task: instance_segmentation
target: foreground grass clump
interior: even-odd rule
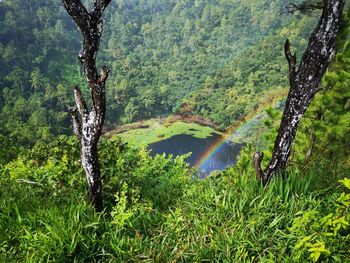
[[[147,153],[130,148],[119,141],[104,141],[101,145],[101,156],[104,181],[105,212],[97,215],[87,203],[85,180],[78,161],[79,155],[76,149],[76,140],[62,138],[51,145],[37,145],[32,152],[1,168],[0,191],[0,262],[141,262],[307,262],[311,261],[334,262],[349,262],[349,191],[337,182],[338,177],[328,178],[326,187],[321,179],[328,176],[327,169],[322,165],[304,172],[290,171],[287,181],[277,178],[266,190],[256,181],[247,153],[243,152],[235,168],[215,174],[203,180],[193,178],[182,158],[170,159],[159,155],[153,160]],[[344,179],[344,185],[348,186],[348,179]],[[344,176],[339,172],[339,178]]]

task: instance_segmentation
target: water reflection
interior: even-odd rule
[[[236,162],[236,158],[242,147],[242,145],[226,141],[218,145],[218,142],[222,141],[222,136],[218,134],[214,133],[209,137],[202,139],[196,138],[190,135],[177,135],[170,138],[149,145],[148,148],[152,150],[151,155],[162,154],[162,153],[171,154],[175,156],[192,152],[192,155],[185,160],[192,166],[198,167],[200,176],[207,176],[211,171],[218,170],[223,170],[232,165]]]

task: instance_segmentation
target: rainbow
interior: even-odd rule
[[[268,107],[274,104],[281,99],[287,95],[287,90],[281,90],[279,94],[275,94],[266,101],[261,103],[259,107],[248,115],[243,118],[239,121],[237,121],[234,125],[230,127],[230,129],[219,137],[217,141],[216,141],[204,152],[200,156],[196,161],[195,165],[199,170],[202,167],[206,167],[210,166],[210,162],[212,158],[220,152],[227,141],[233,142],[235,137],[239,134],[240,130],[244,127],[244,124],[251,120],[255,118]]]
[[[220,153],[220,152],[227,141],[233,141],[235,135],[240,132],[238,131],[243,127],[241,126],[237,127],[236,124],[235,126],[230,128],[229,131],[226,132],[221,136],[213,143],[211,145],[206,151],[202,153],[198,159],[195,164],[195,168],[196,167],[200,169],[204,166],[209,166],[211,160],[216,154]],[[253,117],[249,119],[245,119],[245,121],[248,121],[253,118]]]

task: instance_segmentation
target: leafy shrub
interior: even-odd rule
[[[318,261],[322,258],[327,259],[332,262],[337,261],[339,262],[348,258],[350,251],[350,194],[343,192],[334,199],[332,198],[327,205],[331,212],[326,215],[321,211],[314,209],[297,213],[292,226],[290,230],[292,234],[296,236],[298,240],[297,244],[295,246],[296,259],[301,260],[305,255],[309,255],[310,259],[314,262]],[[346,178],[339,181],[350,191],[350,179]]]

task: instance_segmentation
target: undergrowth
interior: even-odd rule
[[[61,137],[59,141],[47,146],[37,146],[32,152],[1,168],[0,191],[0,262],[195,262],[350,262],[349,207],[349,179],[343,179],[342,184],[337,181],[349,174],[345,168],[335,175],[329,176],[326,164],[321,163],[302,172],[291,168],[284,181],[280,176],[272,181],[269,187],[265,188],[256,180],[250,161],[250,148],[243,151],[235,167],[222,172],[217,172],[205,179],[196,179],[181,157],[173,159],[161,156],[152,159],[147,153],[130,148],[117,140],[101,143],[102,169],[104,180],[105,212],[97,215],[87,202],[85,179],[78,161],[79,155],[75,150],[77,141]]]

